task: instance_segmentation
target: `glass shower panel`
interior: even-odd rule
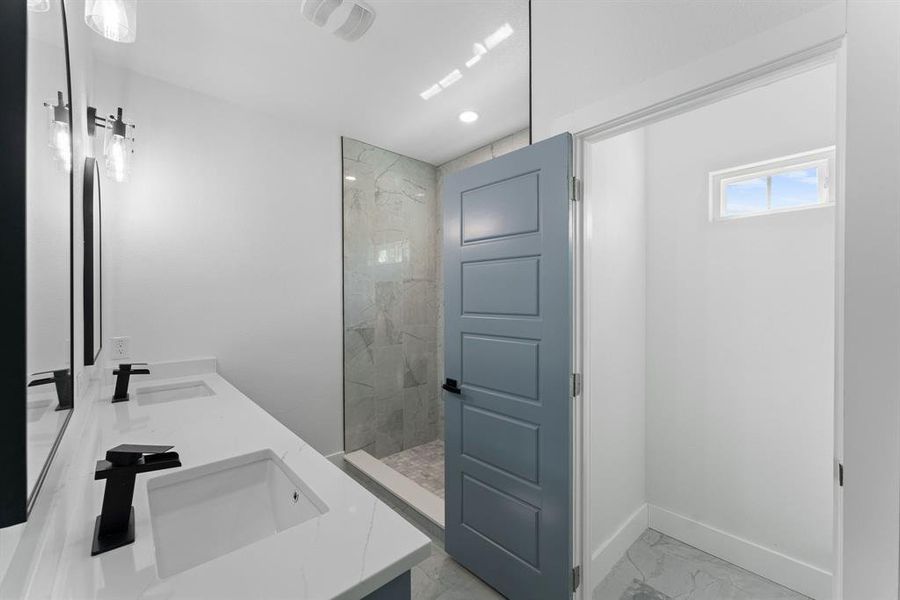
[[[345,451],[365,450],[378,459],[439,438],[438,329],[439,325],[440,209],[436,193],[436,167],[353,139],[343,138],[344,333],[344,423]]]

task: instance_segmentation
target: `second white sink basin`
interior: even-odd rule
[[[266,449],[249,454],[153,478],[147,484],[153,534],[156,548],[158,576],[165,578],[199,565],[324,514],[328,509],[324,502],[270,450]]]
[[[155,404],[211,396],[216,395],[213,391],[205,382],[198,380],[172,384],[167,384],[138,387],[135,391],[135,397],[139,405]]]

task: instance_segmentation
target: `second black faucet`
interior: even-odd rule
[[[147,363],[124,363],[112,372],[117,378],[112,402],[120,402],[129,400],[128,388],[131,375],[143,375],[150,374],[150,370],[147,368]],[[139,366],[146,368],[133,368]]]

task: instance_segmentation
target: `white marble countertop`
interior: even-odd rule
[[[417,564],[429,555],[429,539],[214,372],[167,379],[132,379],[132,389],[164,383],[203,381],[215,392],[214,396],[141,406],[137,401],[110,404],[111,388],[105,388],[90,408],[82,431],[67,431],[66,435],[80,434],[82,438],[57,489],[52,511],[66,513],[49,517],[67,532],[50,536],[61,548],[39,552],[39,561],[55,561],[34,569],[35,573],[54,573],[52,584],[32,581],[28,588],[28,596],[60,598],[235,598],[360,599]],[[92,558],[90,554],[94,520],[100,509],[105,482],[92,480],[95,462],[118,443],[174,444],[184,469],[269,448],[328,504],[328,513],[166,579],[158,577],[146,482],[175,471],[166,470],[138,475],[134,495],[136,541],[132,544]]]

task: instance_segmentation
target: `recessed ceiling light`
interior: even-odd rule
[[[439,81],[439,83],[442,88],[448,88],[448,87],[462,78],[462,73],[457,69],[456,68]]]
[[[468,110],[462,112],[459,116],[459,120],[464,123],[471,123],[476,121],[480,117],[477,113],[473,111]]]
[[[435,84],[430,87],[424,91],[420,93],[420,97],[425,100],[427,100],[441,92],[442,88],[437,84]]]
[[[485,45],[489,51],[491,50],[512,35],[514,32],[513,28],[507,23],[506,23],[500,27],[493,33],[488,36],[485,40]]]
[[[350,181],[356,181],[356,177],[351,175],[347,175],[346,177],[345,175],[345,180]]]
[[[467,60],[465,64],[467,68],[471,68],[481,60],[481,55],[474,55],[473,57],[468,60]]]

